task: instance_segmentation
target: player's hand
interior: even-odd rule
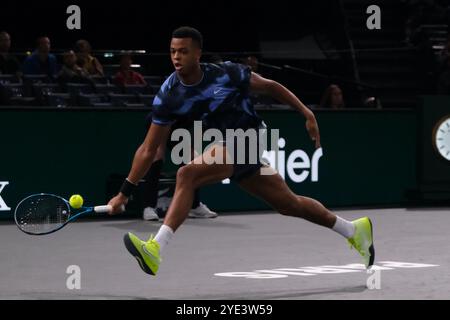
[[[310,137],[314,142],[315,140],[315,145],[316,149],[321,147],[320,141],[320,137],[319,128],[315,117],[312,113],[307,117],[306,124],[306,128]]]
[[[114,197],[109,201],[110,202],[107,204],[112,206],[112,211],[107,214],[111,215],[114,215],[120,213],[124,211],[124,207],[128,202],[128,198],[123,195],[123,194],[120,193]]]

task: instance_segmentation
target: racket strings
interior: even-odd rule
[[[19,226],[23,231],[31,233],[43,233],[60,227],[69,219],[70,211],[68,205],[63,199],[49,195],[42,195],[29,198],[21,203],[16,210],[16,219]]]

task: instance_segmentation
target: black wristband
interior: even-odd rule
[[[134,184],[129,181],[128,182],[128,178],[127,180],[126,178],[121,187],[120,192],[128,198],[130,197],[133,192],[137,187],[138,186]]]

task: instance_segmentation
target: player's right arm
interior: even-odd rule
[[[170,125],[160,125],[152,123],[143,142],[136,151],[133,159],[132,166],[127,178],[129,182],[135,185],[142,179],[149,169],[157,152],[158,147],[163,143],[165,143],[170,132]],[[107,203],[113,207],[111,214],[115,214],[121,212],[120,207],[128,202],[128,198],[121,191]]]
[[[156,154],[158,148],[161,144],[165,143],[168,137],[170,130],[170,126],[164,126],[153,123],[150,127],[143,143],[140,145],[135,154],[130,172],[127,178],[130,182],[136,185],[142,179],[149,169],[153,161]]]

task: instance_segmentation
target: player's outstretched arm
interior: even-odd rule
[[[144,141],[136,151],[133,160],[131,169],[127,178],[129,182],[135,185],[142,179],[149,169],[152,163],[160,144],[165,143],[170,132],[170,126],[162,126],[153,123],[150,127]],[[127,203],[128,199],[121,191],[115,197],[110,200],[108,204],[112,206],[113,208],[112,214],[119,213],[121,206]]]
[[[153,161],[156,154],[158,148],[161,144],[166,142],[170,131],[170,126],[163,126],[153,123],[150,127],[145,138],[144,142],[140,145],[135,154],[130,172],[127,179],[132,183],[137,185],[140,180],[142,179],[149,169]]]
[[[252,72],[250,83],[250,88],[252,92],[268,95],[282,103],[290,106],[297,110],[305,116],[306,120],[306,128],[312,140],[315,141],[316,148],[320,148],[320,135],[317,122],[313,112],[308,108],[288,89],[276,81],[264,78],[256,73]]]

